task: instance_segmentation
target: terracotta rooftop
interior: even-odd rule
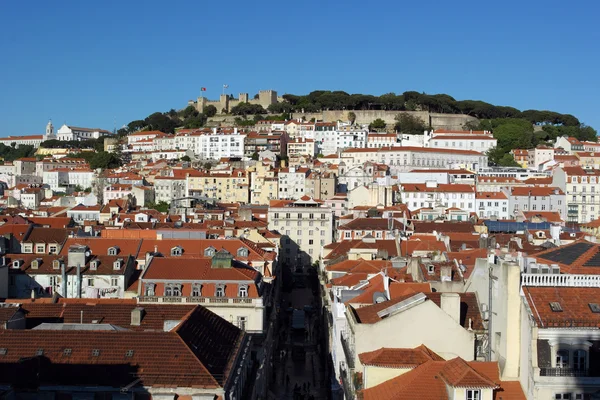
[[[533,317],[540,328],[550,328],[554,327],[567,328],[587,327],[596,328],[600,328],[600,308],[596,312],[592,310],[592,307],[600,307],[600,288],[584,287],[536,287],[524,286],[523,290],[531,311]],[[553,311],[551,304],[556,303],[560,306],[560,311]]]
[[[414,349],[398,348],[383,348],[373,351],[359,354],[360,364],[371,366],[394,368],[414,368],[428,361],[444,361],[444,359],[425,346],[422,345]]]
[[[538,263],[553,264],[559,264],[562,273],[600,275],[600,244],[591,243],[583,240],[579,240],[569,244],[535,253],[531,256],[536,258]]]
[[[0,365],[0,382],[12,384],[22,381],[22,376],[37,376],[36,385],[73,385],[123,387],[132,383],[132,373],[140,379],[139,385],[157,387],[218,388],[223,386],[230,373],[245,336],[242,331],[203,307],[197,306],[174,332],[151,332],[108,330],[0,330],[0,340],[6,352]],[[43,351],[43,362],[51,363],[51,368],[39,368],[39,363],[35,358],[39,351]],[[20,361],[29,357],[34,357],[32,364]]]
[[[484,330],[483,323],[479,309],[476,294],[471,291],[466,293],[459,293],[461,300],[461,308],[460,323],[465,329],[469,329],[469,320],[472,320],[472,328],[475,330]],[[358,308],[352,308],[358,322],[368,324],[376,323],[382,320],[377,314],[379,311],[383,310],[392,305],[396,304],[413,296],[415,293],[406,295],[406,296],[367,306]],[[431,293],[424,293],[428,300],[433,301],[439,308],[441,299],[441,292],[433,292]]]

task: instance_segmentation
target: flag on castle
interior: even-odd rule
[[[206,87],[201,87],[201,91],[206,91]]]
[[[225,87],[225,89],[229,87],[229,85],[228,84],[224,84],[223,87],[224,89]]]

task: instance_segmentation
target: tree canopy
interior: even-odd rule
[[[377,118],[369,125],[369,129],[370,131],[372,130],[376,131],[383,130],[385,129],[387,125],[386,125],[385,121],[379,118]]]
[[[407,113],[399,113],[395,118],[396,122],[395,126],[395,130],[401,133],[408,134],[420,135],[424,134],[424,131],[429,129],[429,127],[422,119]]]
[[[30,145],[22,145],[17,147],[15,146],[7,146],[4,144],[0,143],[0,156],[6,161],[13,161],[20,158],[31,157],[35,154],[35,148]]]

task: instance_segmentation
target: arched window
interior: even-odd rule
[[[573,354],[573,369],[578,370],[583,370],[587,369],[586,365],[586,361],[587,353],[585,350],[575,350]]]
[[[115,247],[110,247],[108,250],[108,255],[112,256],[116,256],[118,252],[118,247],[114,246]]]
[[[179,246],[177,246],[171,249],[171,256],[181,256],[183,252],[183,249]]]
[[[567,350],[558,350],[556,354],[556,368],[568,368],[570,367],[569,362],[569,351]]]
[[[215,248],[211,247],[209,247],[205,249],[204,254],[207,257],[213,257],[215,253]]]
[[[248,255],[249,253],[247,248],[243,247],[242,247],[237,250],[237,256],[240,257],[248,257]]]

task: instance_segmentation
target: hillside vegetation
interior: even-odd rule
[[[583,140],[597,141],[597,133],[595,129],[582,123],[575,116],[547,110],[521,110],[508,106],[499,106],[478,100],[457,100],[446,94],[430,94],[408,91],[401,94],[389,93],[379,96],[360,94],[351,94],[341,91],[316,90],[306,95],[283,94],[284,102],[270,105],[266,111],[260,106],[243,103],[233,108],[231,114],[241,116],[235,119],[238,126],[251,126],[256,121],[264,118],[261,114],[267,112],[284,116],[294,112],[320,112],[326,110],[349,110],[351,116],[353,110],[420,111],[426,111],[434,113],[465,114],[477,118],[479,122],[466,124],[465,129],[492,131],[498,142],[498,146],[489,153],[490,163],[500,165],[516,165],[509,153],[514,148],[532,148],[539,144],[550,143],[560,136],[567,135]],[[204,126],[208,118],[215,115],[216,109],[211,105],[202,114],[190,106],[180,111],[171,110],[164,113],[156,112],[142,120],[134,120],[118,132],[122,135],[139,130],[158,130],[168,133],[173,133],[177,127],[194,128]],[[424,128],[428,128],[427,122],[410,117],[399,115],[395,127],[401,133],[422,133]],[[246,118],[255,114],[253,119]]]

